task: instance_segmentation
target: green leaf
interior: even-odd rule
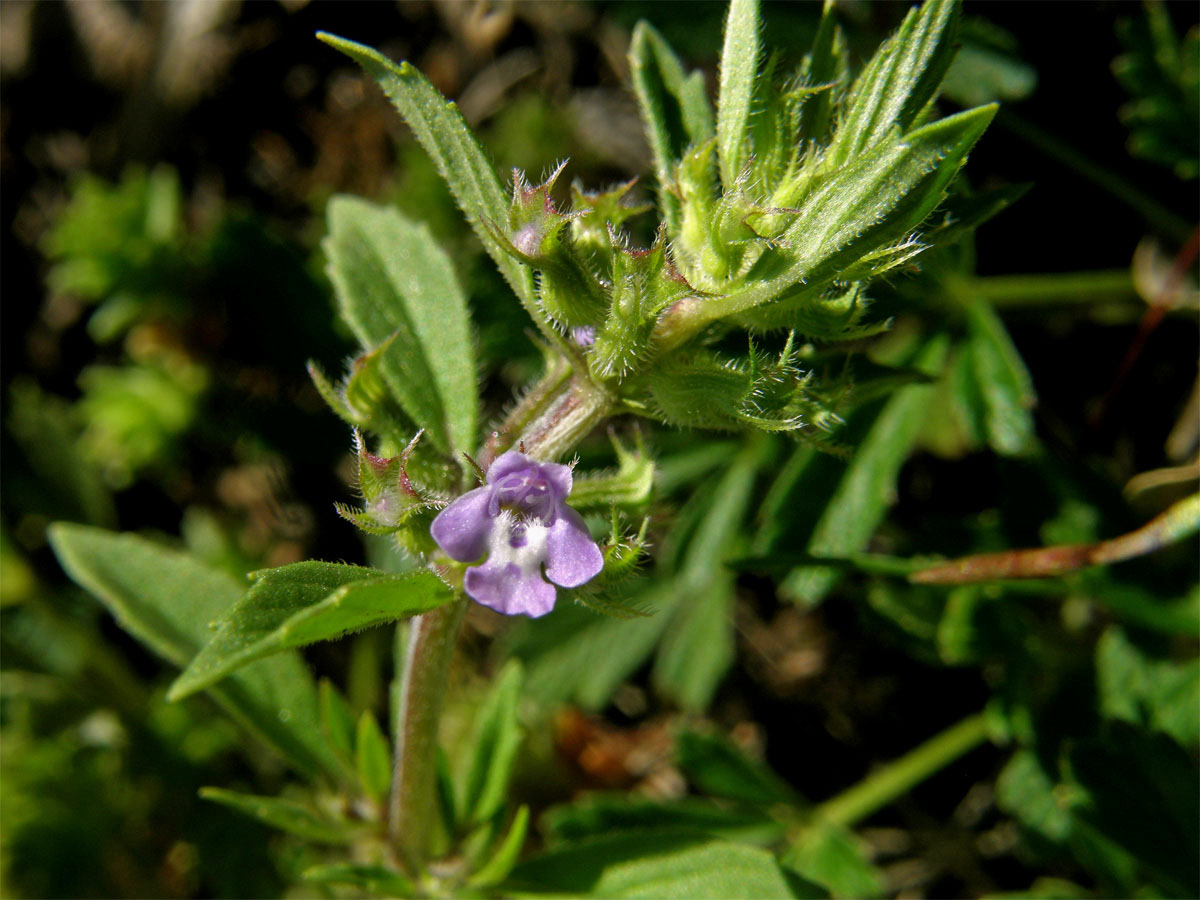
[[[1027,454],[1036,447],[1036,439],[1031,411],[1036,402],[1031,376],[999,317],[988,304],[976,301],[967,305],[967,321],[970,358],[976,383],[985,407],[984,420],[990,445],[998,454],[1014,456]]]
[[[355,827],[328,818],[297,802],[276,797],[246,794],[215,787],[203,787],[199,792],[201,797],[227,806],[280,830],[317,842],[335,844],[347,844],[356,838]]]
[[[164,548],[134,535],[120,535],[90,527],[60,523],[49,528],[48,538],[65,571],[77,583],[97,597],[127,631],[167,661],[182,668],[211,636],[209,624],[229,609],[244,592],[238,581],[224,572],[204,565],[185,554]],[[321,734],[315,683],[297,654],[289,653],[246,667],[221,686],[210,688],[210,694],[228,713],[305,774],[339,773],[339,766]]]
[[[424,225],[410,221],[396,210],[353,197],[337,195],[328,205],[329,235],[323,245],[342,314],[364,346],[370,349],[387,342],[381,361],[383,375],[402,408],[442,450],[454,453],[474,450],[477,399],[475,366],[466,301],[451,262]]]
[[[1016,752],[998,776],[996,787],[997,804],[1000,809],[1015,817],[1021,824],[1056,844],[1066,840],[1072,828],[1071,816],[1060,799],[1061,792],[1056,793],[1055,781],[1045,770],[1035,751],[1022,748]]]
[[[814,556],[848,556],[864,549],[890,506],[897,476],[919,434],[933,390],[930,385],[910,385],[897,392],[884,408],[856,452],[840,481],[833,497],[818,521],[808,543],[807,552]],[[828,567],[801,567],[792,572],[780,587],[780,594],[796,603],[813,604],[819,601],[838,579],[838,571]],[[943,335],[929,340],[917,359],[916,368],[932,372],[941,367],[949,344]]]
[[[735,601],[734,578],[723,572],[688,597],[688,601],[677,608],[663,637],[652,673],[653,684],[660,694],[673,700],[686,712],[701,712],[709,705],[716,690],[734,659],[733,611]]]
[[[487,222],[502,223],[507,221],[510,202],[484,152],[454,103],[448,101],[408,62],[396,64],[371,48],[325,33],[318,33],[318,38],[358,62],[380,86],[409,126],[447,184],[478,238],[527,310],[533,314],[535,296],[531,271],[511,257],[487,226]],[[540,323],[540,316],[532,315]]]
[[[1200,718],[1196,712],[1200,707],[1200,659],[1177,661],[1151,658],[1119,627],[1114,625],[1105,630],[1096,647],[1096,673],[1100,708],[1105,716],[1163,731],[1170,735],[1184,747],[1194,747],[1200,744]]]
[[[508,884],[518,889],[558,894],[569,893],[611,898],[637,897],[654,898],[782,898],[820,895],[798,892],[769,852],[745,845],[713,840],[697,834],[652,832],[599,838],[549,852],[515,868]]]
[[[562,603],[546,618],[522,627],[516,635],[510,652],[525,662],[527,692],[545,710],[568,700],[586,710],[598,710],[606,704],[618,686],[642,665],[651,653],[668,621],[666,611],[675,604],[674,582],[668,582],[640,591],[631,598],[632,604],[655,611],[653,615],[637,619],[620,619],[597,615],[585,608]]]
[[[1075,792],[1074,814],[1131,854],[1152,873],[1158,886],[1169,896],[1186,897],[1200,896],[1200,876],[1190,849],[1200,846],[1200,778],[1190,754],[1165,735],[1147,733],[1116,721],[1101,738],[1075,744],[1068,752],[1070,773],[1083,790]]]
[[[629,52],[631,76],[652,151],[659,185],[659,205],[670,237],[678,236],[680,226],[680,204],[670,188],[674,181],[674,168],[688,148],[702,143],[713,136],[714,129],[702,71],[685,77],[682,64],[665,40],[649,23],[641,20],[634,29]]]
[[[346,761],[353,760],[355,751],[355,725],[352,711],[346,700],[328,679],[322,679],[319,685],[319,698],[322,728],[332,747]]]
[[[378,804],[386,800],[391,784],[392,775],[390,746],[373,714],[368,710],[364,710],[358,722],[356,737],[356,764],[360,782],[366,794]]]
[[[529,806],[522,805],[518,810],[508,832],[492,857],[472,875],[468,882],[473,887],[484,887],[497,884],[505,879],[516,864],[526,837],[529,821]]]
[[[872,865],[857,838],[848,830],[832,823],[814,822],[805,829],[799,841],[788,850],[782,861],[805,878],[829,890],[832,895],[838,897],[872,898],[884,896],[887,883],[882,873]]]
[[[797,136],[804,141],[827,144],[834,106],[834,85],[844,75],[845,61],[844,41],[836,23],[835,5],[833,0],[825,0],[813,44],[802,65],[801,73],[808,85],[831,85],[830,89],[824,90],[810,98],[801,109]]]
[[[722,184],[727,192],[732,190],[749,153],[749,124],[759,58],[759,19],[758,0],[732,0],[729,7],[719,72],[716,131],[718,143],[718,154]]]
[[[355,630],[427,612],[454,599],[452,590],[428,570],[396,575],[384,575],[374,569],[315,561],[307,561],[254,573],[251,590],[220,617],[213,636],[170,689],[167,698],[175,700],[209,686],[245,664],[282,650],[338,637]]]
[[[521,664],[516,660],[510,660],[503,667],[487,697],[476,714],[476,725],[471,742],[471,754],[464,784],[463,811],[465,821],[469,824],[487,822],[502,809],[506,799],[508,783],[520,744],[521,735],[517,708],[524,676]]]
[[[728,840],[765,844],[773,843],[784,836],[786,826],[760,808],[729,808],[706,799],[687,797],[664,803],[618,794],[593,794],[568,805],[552,808],[541,818],[541,826],[552,844],[576,842],[588,838],[640,830],[673,830],[699,832]]]
[[[955,39],[959,16],[959,3],[954,0],[926,0],[921,6],[911,10],[898,30],[879,48],[852,87],[847,110],[836,135],[830,161],[831,165],[843,165],[876,144],[894,127],[905,133],[933,99],[956,52]]]
[[[692,731],[684,731],[678,737],[676,743],[677,764],[693,786],[703,793],[739,801],[761,807],[782,803],[798,805],[799,799],[789,785],[763,764],[752,760],[726,739],[713,735],[707,735]]]
[[[310,867],[302,873],[303,880],[319,884],[345,884],[360,888],[372,895],[394,897],[410,897],[415,895],[415,887],[410,880],[401,874],[385,866],[349,863],[335,863]]]

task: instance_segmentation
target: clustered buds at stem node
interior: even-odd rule
[[[536,462],[514,450],[499,456],[488,470],[486,484],[459,497],[435,518],[431,528],[432,537],[447,555],[460,562],[484,561],[466,570],[463,589],[476,601],[506,615],[543,616],[553,609],[557,594],[554,585],[573,588],[588,582],[603,569],[603,556],[581,516],[566,504],[574,479],[570,465]]]

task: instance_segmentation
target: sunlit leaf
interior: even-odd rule
[[[334,638],[373,625],[421,614],[451,601],[454,595],[450,588],[428,570],[387,576],[376,570],[341,564],[308,561],[254,573],[254,583],[248,592],[218,619],[210,640],[173,685],[168,697],[175,700],[212,684],[249,662],[285,649]]]

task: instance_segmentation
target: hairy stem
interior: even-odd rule
[[[400,682],[392,790],[390,801],[389,830],[394,846],[416,876],[428,856],[431,838],[436,834],[436,763],[438,727],[447,685],[449,668],[467,601],[462,596],[452,603],[412,619]]]

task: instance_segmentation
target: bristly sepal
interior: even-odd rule
[[[428,523],[420,522],[442,506],[442,502],[428,496],[414,484],[409,472],[409,463],[423,432],[419,430],[398,457],[381,457],[370,452],[360,432],[355,428],[354,437],[357,460],[357,486],[363,501],[362,509],[355,509],[344,504],[334,504],[337,513],[367,533],[379,535],[400,535],[412,549],[421,550],[422,538],[428,542]]]

